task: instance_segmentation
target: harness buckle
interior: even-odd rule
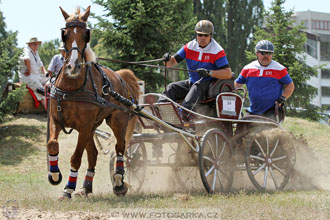
[[[57,107],[57,111],[60,112],[61,112],[61,106],[59,104]]]
[[[105,92],[105,89],[109,87],[106,85],[105,84],[102,88],[102,94],[106,96],[107,95],[109,95],[109,92]]]

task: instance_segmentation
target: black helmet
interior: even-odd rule
[[[213,22],[211,22],[207,20],[201,20],[196,24],[195,28],[195,32],[199,34],[212,34],[214,31],[214,27],[212,23]]]
[[[273,53],[274,51],[274,47],[273,43],[267,40],[262,40],[258,42],[255,47],[255,52],[263,51],[268,52],[269,52]]]

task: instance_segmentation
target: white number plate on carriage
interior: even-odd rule
[[[236,115],[236,98],[232,96],[224,96],[220,97],[222,98],[222,105],[223,103],[222,110],[222,114],[231,115]]]

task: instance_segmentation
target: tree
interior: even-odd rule
[[[59,50],[58,50],[60,43],[59,39],[54,39],[54,40],[43,42],[40,46],[38,50],[39,55],[46,69],[47,69],[48,66],[53,56],[59,53]]]
[[[242,67],[247,63],[247,59],[245,55],[244,51],[250,49],[251,39],[255,30],[255,26],[261,26],[263,19],[263,0],[207,0],[209,1],[194,0],[194,12],[197,16],[199,20],[206,19],[211,21],[214,25],[215,30],[214,39],[222,45],[226,52],[229,63],[232,69],[235,73],[239,73]]]
[[[23,89],[19,89],[17,90],[7,97],[2,97],[3,92],[7,85],[9,79],[11,79],[17,70],[18,58],[22,51],[16,47],[17,36],[17,32],[6,31],[6,26],[2,12],[0,10],[0,123],[4,119],[5,115],[14,112],[16,109],[18,101],[22,98]]]
[[[255,38],[254,43],[258,42],[259,40],[266,39],[271,41],[275,47],[275,52],[272,58],[286,67],[295,85],[295,89],[294,93],[287,103],[288,106],[293,107],[288,109],[288,115],[289,115],[318,120],[320,115],[316,113],[321,109],[310,104],[311,100],[315,95],[317,91],[314,87],[307,85],[306,81],[316,74],[316,68],[308,67],[305,63],[305,58],[303,54],[305,50],[304,45],[306,41],[306,35],[302,30],[304,26],[300,25],[293,28],[293,21],[291,18],[293,11],[285,12],[282,6],[285,0],[274,0],[271,4],[270,12],[269,10],[265,15],[266,19],[266,24],[265,28],[258,28],[254,37]],[[247,55],[250,60],[256,59],[254,51],[247,51]],[[306,110],[304,111],[298,110],[298,107]]]
[[[226,4],[227,18],[226,20],[227,34],[226,36],[227,42],[226,46],[228,55],[227,56],[231,67],[234,72],[238,74],[241,70],[243,66],[245,66],[247,62],[247,58],[244,51],[251,49],[251,44],[252,38],[256,28],[257,27],[261,26],[263,19],[263,0],[228,0]]]
[[[104,7],[108,18],[101,16],[97,16],[99,21],[95,28],[102,30],[96,33],[101,34],[102,41],[105,47],[110,49],[107,51],[112,51],[111,57],[116,59],[134,61],[148,60],[162,57],[165,52],[175,52],[185,43],[190,40],[194,32],[194,26],[197,21],[193,15],[193,7],[192,0],[138,0],[134,1],[128,0],[94,0],[94,3],[98,4]],[[140,68],[121,64],[122,65],[111,65],[114,67],[128,68],[133,69],[137,76],[141,79],[146,81],[146,91],[157,91],[161,87],[163,76],[155,69]]]

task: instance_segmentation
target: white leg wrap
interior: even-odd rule
[[[121,174],[115,174],[114,177],[114,185],[117,186],[121,186],[122,185],[123,175]]]

